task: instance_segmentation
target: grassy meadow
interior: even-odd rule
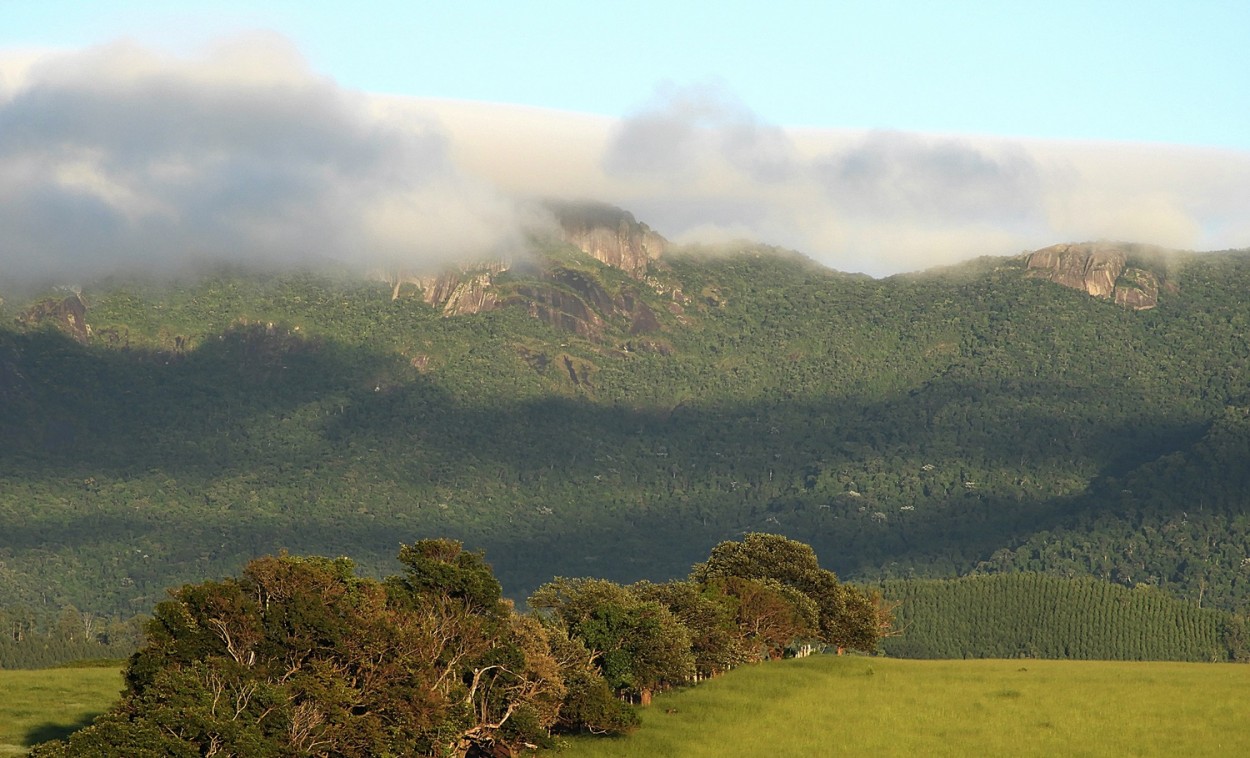
[[[625,739],[575,738],[558,754],[564,758],[820,755],[877,756],[1250,756],[1250,667],[1233,664],[1154,663],[1026,660],[957,660],[923,661],[875,658],[818,656],[742,669],[692,689],[665,694],[643,713],[642,727]]]
[[[28,670],[0,670],[0,756],[23,754],[36,743],[65,736],[75,730],[89,724],[98,715],[109,709],[118,700],[123,684],[119,666]]]
[[[818,755],[931,756],[1250,756],[1250,665],[1219,664],[1014,660],[958,660],[924,661],[881,658],[816,656],[744,668],[694,688],[663,694],[642,714],[643,726],[626,739],[575,738],[552,757],[566,758]],[[123,683],[115,667],[0,671],[0,756],[21,754],[37,742],[66,735],[112,705]]]

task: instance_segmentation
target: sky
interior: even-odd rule
[[[176,267],[208,258],[289,262],[338,258],[367,265],[434,265],[509,251],[543,218],[536,197],[589,198],[621,205],[677,242],[754,239],[799,250],[835,268],[881,275],[1070,241],[1108,237],[1198,250],[1250,246],[1250,93],[1243,45],[1250,28],[1250,2],[883,2],[865,3],[736,2],[716,8],[696,2],[360,2],[0,1],[0,278],[100,273],[116,266]]]

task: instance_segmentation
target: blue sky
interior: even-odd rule
[[[724,3],[636,0],[632,2],[330,2],[277,0],[250,2],[0,0],[0,47],[79,48],[123,38],[186,53],[213,37],[254,29],[276,30],[294,42],[316,72],[363,91],[511,103],[616,116],[627,115],[647,101],[658,86],[716,83],[769,122],[789,127],[874,128],[1023,137],[1159,142],[1250,149],[1250,90],[1244,44],[1250,36],[1250,3],[1229,0],[984,2],[744,2]]]
[[[0,277],[62,277],[130,267],[184,266],[206,258],[283,263],[331,258],[377,266],[428,267],[515,251],[541,217],[536,198],[591,199],[620,205],[676,242],[760,241],[798,250],[834,268],[883,275],[1069,242],[1111,238],[1200,251],[1250,246],[1250,90],[1244,47],[1250,36],[1250,2],[1180,1],[798,3],[794,2],[518,2],[112,1],[0,0]]]

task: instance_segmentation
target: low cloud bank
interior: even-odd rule
[[[212,260],[289,265],[333,260],[361,266],[418,268],[520,251],[526,231],[545,222],[530,198],[587,198],[619,204],[679,242],[748,238],[797,249],[833,267],[881,275],[1074,240],[1114,238],[1196,249],[1246,246],[1250,237],[1250,154],[1169,146],[1061,143],[900,133],[790,130],[766,123],[722,86],[665,87],[634,113],[618,121],[514,106],[425,101],[352,92],[313,72],[283,38],[263,36],[232,40],[195,59],[172,58],[125,44],[0,62],[0,280],[28,277],[79,281],[121,268],[172,272]]]
[[[399,123],[374,113],[367,98],[312,74],[294,50],[278,39],[266,37],[236,41],[195,60],[172,59],[124,44],[50,57],[31,65],[0,102],[0,261],[6,277],[84,275],[126,268],[160,272],[206,261],[239,261],[284,265],[336,259],[373,265],[421,266],[516,246],[524,219],[520,208],[485,181],[461,172],[450,158],[447,136],[437,123],[408,118]]]
[[[620,200],[677,238],[753,236],[807,252],[831,266],[880,275],[958,261],[979,255],[1011,253],[1059,242],[1103,238],[1143,241],[1181,248],[1208,249],[1250,245],[1250,154],[1162,145],[1084,144],[891,132],[786,131],[766,124],[719,86],[667,89],[613,130],[605,150],[604,171],[617,179]]]

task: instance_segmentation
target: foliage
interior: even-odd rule
[[[1088,577],[1069,580],[1037,573],[965,577],[952,580],[891,580],[882,585],[885,597],[897,602],[897,621],[902,634],[884,640],[882,649],[891,656],[923,658],[1057,658],[1123,660],[1224,661],[1236,659],[1238,629],[1231,614],[1193,606],[1150,587],[1127,588]]]
[[[776,600],[786,602],[785,589],[797,592],[815,607],[815,631],[823,642],[839,647],[870,651],[875,649],[883,631],[889,628],[891,620],[881,615],[879,606],[872,597],[853,587],[840,583],[834,573],[821,568],[814,550],[808,545],[774,534],[750,533],[740,541],[724,541],[714,548],[708,560],[693,567],[691,578],[702,583],[718,579],[760,580],[774,583]],[[767,603],[761,595],[769,590],[768,585],[733,582],[724,585],[726,591],[735,594],[745,606],[748,593],[752,604]],[[791,601],[795,608],[790,614],[796,636],[805,629],[802,601]]]
[[[716,544],[752,532],[777,532],[810,544],[840,577],[858,580],[1027,570],[1155,586],[1174,596],[1243,613],[1249,600],[1250,342],[1250,256],[1242,252],[1174,256],[1157,309],[1137,313],[1025,275],[1020,259],[988,259],[938,272],[877,280],[827,271],[791,253],[743,246],[668,256],[640,282],[568,249],[538,251],[534,267],[508,272],[506,308],[448,319],[412,295],[393,300],[388,286],[326,273],[223,270],[176,282],[114,280],[82,283],[92,337],[84,344],[49,327],[8,321],[0,330],[0,608],[22,628],[51,630],[66,609],[123,621],[151,609],[167,586],[238,573],[251,557],[278,552],[355,556],[366,576],[387,574],[397,535],[448,535],[496,557],[495,570],[518,599],[552,576],[596,575],[623,583],[679,577]],[[544,286],[578,298],[603,321],[594,333],[569,332],[533,316],[520,291]],[[641,334],[608,307],[628,299],[647,305],[657,327]],[[5,292],[6,314],[20,314],[31,299]],[[19,659],[41,664],[84,654],[65,652]]]
[[[746,661],[778,656],[787,644],[816,631],[820,604],[797,589],[772,578],[755,579],[716,573],[734,546],[722,545],[700,569],[710,577],[707,582],[640,583],[627,587],[606,580],[558,578],[540,587],[529,600],[536,615],[516,615],[484,558],[451,539],[427,539],[399,549],[404,572],[381,581],[357,576],[351,560],[282,555],[251,560],[240,577],[181,586],[155,608],[144,645],[128,662],[122,703],[67,740],[39,747],[39,755],[391,755],[459,756],[549,743],[552,729],[617,735],[637,724],[637,715],[623,697],[649,704],[653,693],[712,676]],[[810,548],[774,535],[751,535],[746,546],[778,556],[809,556],[811,566],[794,565],[796,584],[823,578]]]
[[[632,584],[628,589],[641,600],[655,602],[668,609],[688,631],[695,672],[700,678],[713,676],[761,656],[753,655],[736,622],[737,599],[716,586],[686,581],[672,581],[661,584],[645,581]]]
[[[655,601],[642,599],[629,589],[606,580],[557,578],[535,590],[528,604],[537,611],[545,611],[568,635],[582,641],[608,685],[618,694],[638,697],[648,703],[652,692],[684,683],[692,678],[695,670],[689,631],[668,608]]]
[[[478,555],[465,560],[459,544],[444,540],[417,543],[400,552],[409,573],[385,583],[355,576],[350,560],[282,556],[253,560],[240,577],[181,587],[156,608],[145,645],[131,660],[125,673],[127,687],[122,704],[64,743],[50,743],[35,752],[39,755],[362,755],[463,755],[476,745],[537,743],[544,741],[565,694],[561,673],[539,624],[511,613],[504,600],[464,596],[463,587],[489,586],[484,577],[465,583],[466,574],[490,574]],[[451,577],[446,592],[435,577]]]

